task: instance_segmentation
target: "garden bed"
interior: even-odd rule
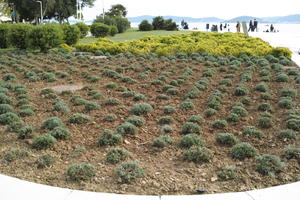
[[[300,73],[298,68],[290,68],[295,65],[285,57],[276,58],[270,55],[265,58],[253,56],[227,57],[213,56],[208,53],[187,55],[183,53],[168,57],[158,57],[154,54],[135,56],[129,53],[112,56],[107,55],[107,59],[91,59],[88,55],[73,54],[18,55],[10,53],[0,55],[1,80],[0,85],[0,131],[0,173],[39,183],[68,188],[101,192],[140,194],[195,194],[198,188],[204,188],[208,193],[235,192],[263,188],[293,182],[300,180],[300,152],[299,148],[300,114],[299,106]],[[48,88],[59,85],[76,85],[82,83],[83,88],[75,91],[67,90],[55,92]],[[136,174],[125,174],[128,168],[135,170]]]

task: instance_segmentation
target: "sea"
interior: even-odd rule
[[[269,32],[271,24],[263,23],[258,23],[258,32],[249,32],[249,36],[254,37],[258,37],[269,43],[274,47],[285,47],[289,48],[292,52],[292,60],[300,67],[300,24],[273,24],[275,32]],[[227,28],[220,31],[220,22],[211,23],[211,21],[210,26],[214,25],[218,25],[218,32],[236,32],[236,23],[227,23]],[[198,31],[206,31],[206,23],[188,23],[189,27],[189,30]],[[138,27],[138,23],[131,23],[131,27]],[[225,23],[222,23],[224,28]]]

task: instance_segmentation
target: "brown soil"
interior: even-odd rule
[[[289,160],[284,157],[285,147],[290,144],[299,145],[299,138],[295,140],[281,140],[276,137],[277,131],[286,129],[286,119],[285,110],[279,108],[277,104],[280,96],[280,90],[284,87],[294,87],[300,95],[300,88],[291,75],[289,83],[267,82],[268,86],[275,96],[274,100],[267,101],[274,107],[273,117],[274,127],[267,129],[263,129],[264,135],[260,139],[242,135],[243,126],[257,126],[257,119],[261,112],[257,110],[258,104],[265,101],[259,98],[260,92],[254,90],[255,85],[261,81],[258,71],[252,73],[253,81],[245,83],[251,92],[248,96],[252,99],[252,103],[245,108],[250,114],[239,122],[231,123],[223,130],[213,129],[211,125],[214,120],[226,118],[230,111],[232,104],[239,101],[240,97],[234,96],[233,91],[240,82],[240,74],[245,69],[244,65],[237,70],[230,70],[226,72],[220,72],[215,68],[217,72],[210,78],[210,83],[207,89],[201,93],[200,97],[192,100],[197,109],[186,111],[180,109],[180,104],[185,98],[187,92],[197,80],[202,77],[203,70],[207,68],[204,63],[179,61],[173,62],[163,62],[156,58],[151,60],[141,60],[137,58],[128,59],[123,57],[119,58],[115,57],[110,60],[95,60],[79,57],[68,59],[63,55],[49,55],[0,55],[1,77],[8,72],[16,74],[18,80],[13,84],[21,84],[26,86],[31,103],[35,109],[35,115],[21,118],[26,124],[34,127],[35,136],[45,134],[46,130],[41,129],[42,122],[50,117],[57,116],[63,120],[73,135],[71,139],[57,142],[54,146],[46,150],[39,150],[31,149],[30,145],[34,138],[23,140],[17,139],[17,134],[5,132],[6,126],[0,126],[0,173],[39,183],[68,188],[101,192],[139,194],[194,194],[197,188],[205,188],[208,193],[235,192],[262,188],[294,182],[300,180],[300,164],[295,160]],[[150,102],[154,105],[154,111],[145,116],[146,124],[140,128],[138,134],[125,137],[124,143],[118,146],[127,150],[133,154],[127,161],[137,161],[146,171],[145,177],[128,184],[121,184],[116,177],[115,170],[119,164],[113,165],[106,162],[105,156],[110,147],[99,147],[97,143],[99,136],[104,129],[114,130],[119,125],[130,115],[130,109],[135,103]],[[230,132],[234,134],[243,142],[248,142],[257,148],[260,154],[271,154],[279,156],[287,165],[284,170],[274,178],[259,174],[255,169],[255,158],[246,159],[241,161],[232,159],[229,153],[231,148],[217,144],[215,140],[216,134],[225,132]],[[205,146],[213,152],[213,158],[210,162],[198,164],[184,160],[183,154],[186,150],[179,147],[179,143],[182,137],[181,127],[191,115],[203,115],[203,122],[200,135],[205,141]],[[40,94],[42,89],[61,85],[74,85],[84,86],[89,85],[94,89],[102,93],[104,97],[98,100],[92,99],[84,89],[74,90],[72,94],[61,94],[61,89],[57,94],[70,108],[72,112],[68,114],[63,114],[53,111],[53,99],[45,98]],[[156,123],[160,117],[164,116],[163,107],[168,105],[174,106],[178,112],[171,115],[175,121],[172,125],[174,132],[168,135],[173,137],[173,144],[162,149],[152,147],[152,140],[160,135],[160,125]],[[232,86],[228,87],[222,102],[223,107],[216,115],[209,118],[204,118],[204,111],[207,107],[208,98],[219,85],[219,82],[228,74],[235,74]],[[97,170],[96,176],[90,181],[77,183],[68,180],[66,173],[69,166],[80,162],[86,162],[92,164]],[[21,68],[28,70],[41,69],[52,73],[61,72],[67,72],[71,75],[66,78],[60,78],[54,82],[49,82],[42,80],[35,82],[30,82],[25,78]],[[160,100],[156,97],[164,92],[162,88],[173,80],[183,76],[187,67],[193,69],[192,75],[188,76],[186,82],[176,86],[180,93],[167,100]],[[148,99],[141,101],[135,101],[130,98],[123,97],[121,92],[114,89],[108,89],[105,85],[109,82],[114,82],[129,89],[146,95]],[[80,95],[85,99],[102,104],[101,110],[86,112],[83,106],[74,106],[70,101],[71,95]],[[234,180],[224,181],[218,179],[217,172],[226,165],[235,165],[237,169],[237,176]],[[9,163],[2,158],[12,148],[24,149],[31,152],[29,157],[21,158]],[[74,125],[67,122],[70,115],[77,112],[87,114],[93,117],[93,122],[83,125]],[[101,74],[104,69],[116,70],[123,76],[128,76],[137,81],[136,83],[125,83],[120,80],[107,77]],[[55,158],[55,162],[49,167],[42,169],[37,169],[36,163],[37,156],[48,154]],[[162,85],[152,85],[151,82],[168,70],[172,70]],[[118,98],[121,103],[115,106],[106,106],[102,103],[110,97]],[[83,71],[101,78],[98,82],[92,83],[85,76]],[[117,118],[116,122],[104,122],[103,118],[109,114],[115,114]],[[149,76],[145,78],[138,77],[150,67]],[[299,96],[294,100],[299,110],[300,99]],[[272,69],[272,79],[276,74]],[[15,98],[14,94],[10,91],[9,95]],[[15,63],[19,67],[11,67]],[[83,146],[85,151],[79,151]]]

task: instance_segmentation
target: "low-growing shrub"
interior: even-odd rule
[[[221,133],[217,135],[216,140],[219,144],[224,145],[232,146],[238,143],[238,139],[237,138],[234,134],[230,133]]]
[[[263,133],[261,130],[256,129],[256,127],[252,126],[245,126],[243,129],[243,134],[246,135],[257,137],[259,138],[262,137]]]
[[[281,172],[285,165],[283,162],[282,163],[279,157],[274,155],[265,154],[257,157],[256,158],[256,171],[264,175],[268,175],[274,177],[276,173]]]
[[[20,119],[16,114],[11,112],[6,112],[8,113],[1,114],[0,117],[0,124],[3,125],[8,125],[14,122],[16,122],[20,121]]]
[[[257,154],[257,149],[250,144],[248,143],[243,142],[238,144],[237,144],[233,146],[230,152],[232,158],[236,158],[237,159],[242,160],[246,158],[250,158],[256,156]]]
[[[120,148],[113,148],[109,150],[106,155],[106,161],[112,164],[115,164],[121,161],[124,161],[130,154],[127,150]]]
[[[137,134],[139,130],[138,129],[134,124],[127,122],[122,123],[124,124],[119,125],[116,129],[116,133],[119,134],[124,135],[129,134],[133,134],[131,135]]]
[[[153,111],[153,107],[150,104],[144,103],[140,104],[136,104],[132,106],[134,107],[131,108],[131,113],[133,113],[135,115],[145,115]]]
[[[278,105],[280,108],[287,109],[291,109],[293,108],[295,104],[294,103],[290,97],[281,97],[278,103]]]
[[[204,142],[200,136],[194,133],[190,133],[192,134],[188,134],[184,136],[183,136],[180,142],[180,146],[184,148],[189,148],[193,146],[201,146],[205,143]]]
[[[25,139],[32,138],[33,128],[30,126],[24,126],[20,127],[16,132],[18,133],[18,139]]]
[[[300,163],[300,147],[298,146],[294,146],[290,145],[286,147],[284,155],[287,159],[295,159],[299,162],[297,163]]]
[[[279,132],[278,131],[277,137],[281,139],[286,139],[295,140],[297,139],[297,135],[296,134],[293,130],[287,129],[288,130],[283,130]]]
[[[63,127],[56,127],[50,131],[49,134],[51,135],[58,140],[64,140],[69,139],[72,135],[71,133],[67,128]]]
[[[10,105],[8,104],[0,104],[0,115],[3,114],[10,112],[12,112],[14,108]]]
[[[96,110],[100,109],[102,107],[96,102],[90,101],[86,101],[84,105],[85,106],[85,110],[89,112],[89,111]]]
[[[200,128],[198,124],[196,123],[190,122],[186,122],[182,127],[181,133],[182,132],[183,134],[198,133],[200,132]]]
[[[236,176],[236,167],[234,166],[227,166],[223,167],[220,171],[218,171],[217,175],[220,180],[230,180],[235,178]]]
[[[258,119],[258,126],[261,128],[263,128],[267,129],[272,127],[274,123],[273,122],[271,118],[269,117],[264,116],[260,116]]]
[[[198,123],[196,124],[201,125],[203,120],[203,118],[199,115],[193,115],[189,118],[188,119],[187,121],[189,122]]]
[[[0,93],[0,104],[12,104],[13,101],[12,98],[3,93]]]
[[[90,164],[86,163],[78,163],[70,166],[67,171],[67,174],[70,179],[70,180],[75,181],[86,181],[92,179],[96,174],[96,170],[94,166]]]
[[[255,86],[255,90],[262,92],[267,92],[268,90],[269,89],[267,84],[263,83],[260,83]]]
[[[225,120],[217,120],[212,123],[212,127],[216,129],[222,129],[226,127],[227,125],[228,127],[228,122]]]
[[[163,148],[173,143],[173,140],[171,136],[167,135],[160,135],[160,136],[154,139],[152,143],[153,146],[159,148]]]
[[[200,163],[205,162],[209,162],[212,158],[212,151],[205,147],[195,146],[193,146],[185,152],[184,151],[184,155],[183,153],[185,160],[186,160],[190,162]]]
[[[126,121],[127,122],[128,122],[136,126],[136,127],[140,127],[144,125],[145,123],[145,119],[143,117],[137,116],[131,116],[127,118]]]
[[[108,146],[106,145],[113,146],[119,144],[123,141],[123,139],[122,135],[114,133],[113,131],[109,130],[107,130],[107,129],[103,131],[98,140],[98,143],[100,147],[103,146]]]
[[[245,86],[241,85],[237,87],[236,88],[234,92],[235,95],[238,96],[244,96],[248,94],[249,92],[249,91]]]
[[[174,107],[170,106],[166,106],[163,108],[164,114],[172,114],[176,112],[176,109]]]
[[[248,114],[247,110],[242,106],[240,106],[236,105],[232,107],[231,112],[232,113],[234,113],[242,117],[246,117]]]
[[[52,130],[57,127],[63,127],[64,125],[64,124],[60,118],[56,117],[52,117],[50,118],[49,118],[42,123],[42,128],[46,128],[47,129]]]
[[[90,116],[80,113],[77,113],[73,114],[71,117],[70,115],[69,121],[70,123],[79,124],[85,124],[92,121],[92,118]]]
[[[204,112],[204,114],[206,117],[210,117],[216,114],[217,112],[217,110],[210,108],[208,110],[207,108]]]
[[[29,156],[31,154],[27,151],[22,149],[16,148],[9,150],[3,157],[6,162],[12,162],[16,160],[17,159],[25,158]]]
[[[174,122],[174,119],[172,117],[168,116],[165,116],[161,117],[158,121],[157,120],[158,124],[163,124],[161,125],[166,124],[170,124]]]
[[[173,132],[173,130],[172,126],[168,125],[163,125],[161,128],[161,132],[164,133],[169,133]]]
[[[57,101],[53,103],[54,110],[58,112],[67,113],[71,112],[70,111],[70,109],[66,103],[65,103],[61,100],[59,101]]]
[[[300,119],[290,119],[288,120],[286,125],[288,129],[291,129],[295,131],[300,131]]]
[[[192,101],[188,99],[188,100],[183,101],[180,105],[180,108],[183,110],[191,110],[195,109],[195,106]]]
[[[40,150],[49,148],[54,145],[54,142],[55,144],[57,140],[52,136],[49,134],[44,134],[46,135],[42,135],[35,138],[31,145],[32,147],[32,148]]]
[[[51,166],[52,163],[54,163],[54,158],[51,156],[47,154],[39,156],[37,160],[36,159],[37,168],[43,168]]]
[[[257,109],[260,111],[264,111],[273,112],[273,109],[269,103],[262,103],[258,105]]]
[[[280,93],[281,97],[286,97],[295,98],[297,95],[297,91],[295,89],[291,88],[283,88]]]
[[[237,122],[241,120],[241,116],[235,113],[229,113],[229,114],[226,119],[228,122]]]
[[[23,117],[30,116],[34,115],[35,113],[33,109],[31,108],[23,108],[25,109],[21,109],[19,112],[19,116]]]
[[[116,175],[120,180],[121,183],[129,183],[135,180],[135,179],[144,177],[144,172],[142,167],[136,162],[125,162],[123,163],[117,167],[116,171]]]

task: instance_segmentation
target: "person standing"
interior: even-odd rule
[[[270,27],[270,32],[274,32],[274,27],[272,23]]]
[[[241,25],[239,21],[237,21],[237,23],[236,27],[238,34],[240,31],[240,29]]]
[[[209,27],[211,25],[208,23],[207,22],[206,27],[207,33],[209,31]]]
[[[249,25],[248,33],[249,31],[253,32],[253,25],[252,20],[250,20]]]
[[[220,25],[220,30],[222,33],[223,26],[222,22]]]
[[[257,33],[258,31],[258,22],[255,18],[254,20],[253,25],[254,27],[254,29]]]

